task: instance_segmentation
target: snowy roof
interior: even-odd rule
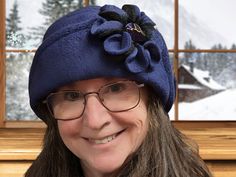
[[[213,90],[225,90],[226,88],[222,86],[215,81],[214,81],[212,77],[210,76],[209,71],[205,71],[195,68],[194,67],[194,72],[192,72],[190,71],[190,67],[186,65],[180,65],[183,67],[200,83],[205,86]],[[208,78],[209,78],[209,80],[205,80]]]
[[[203,89],[201,87],[196,85],[190,84],[178,84],[178,88],[181,89],[185,89],[198,90]]]
[[[235,102],[236,98],[236,89],[228,89],[230,90],[223,91],[219,93],[191,103],[182,102],[184,103],[179,103],[179,119],[182,120],[236,120],[236,106]],[[175,117],[173,116],[174,112],[174,108],[172,108],[170,112],[170,117]]]

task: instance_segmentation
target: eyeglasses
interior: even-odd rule
[[[86,103],[86,97],[91,94],[96,94],[100,102],[105,108],[111,112],[121,112],[130,110],[134,108],[139,104],[140,100],[140,88],[144,86],[144,84],[138,84],[133,81],[124,80],[126,81],[120,81],[113,83],[107,84],[103,86],[96,92],[91,92],[83,93],[77,90],[70,90],[60,91],[55,93],[51,93],[46,99],[43,103],[46,103],[50,113],[55,119],[62,120],[71,120],[79,118],[83,115],[85,109]]]

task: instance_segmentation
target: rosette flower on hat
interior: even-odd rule
[[[106,5],[102,7],[101,6],[99,14],[102,18],[96,20],[92,26],[91,30],[91,34],[100,38],[104,40],[103,45],[105,51],[109,54],[113,56],[125,55],[124,63],[127,69],[132,73],[138,73],[146,71],[152,69],[153,65],[159,62],[161,58],[160,50],[157,44],[150,39],[151,34],[154,29],[155,24],[144,12],[140,12],[140,10],[137,6],[133,5],[124,5],[121,10],[117,7],[112,5]],[[117,57],[111,57],[112,60]]]

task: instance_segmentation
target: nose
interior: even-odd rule
[[[111,115],[110,115],[108,110],[102,105],[97,94],[96,93],[92,93],[88,95],[86,95],[86,103],[84,112],[82,116],[83,120],[83,124],[87,127],[95,130],[99,130],[106,126],[110,124],[111,120]]]

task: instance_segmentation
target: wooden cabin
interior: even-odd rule
[[[179,102],[193,102],[201,99],[218,93],[225,90],[225,88],[215,81],[210,75],[208,71],[204,71],[196,68],[195,69],[193,64],[189,66],[186,65],[182,65],[178,68],[179,72],[179,83],[178,87],[179,91]]]

